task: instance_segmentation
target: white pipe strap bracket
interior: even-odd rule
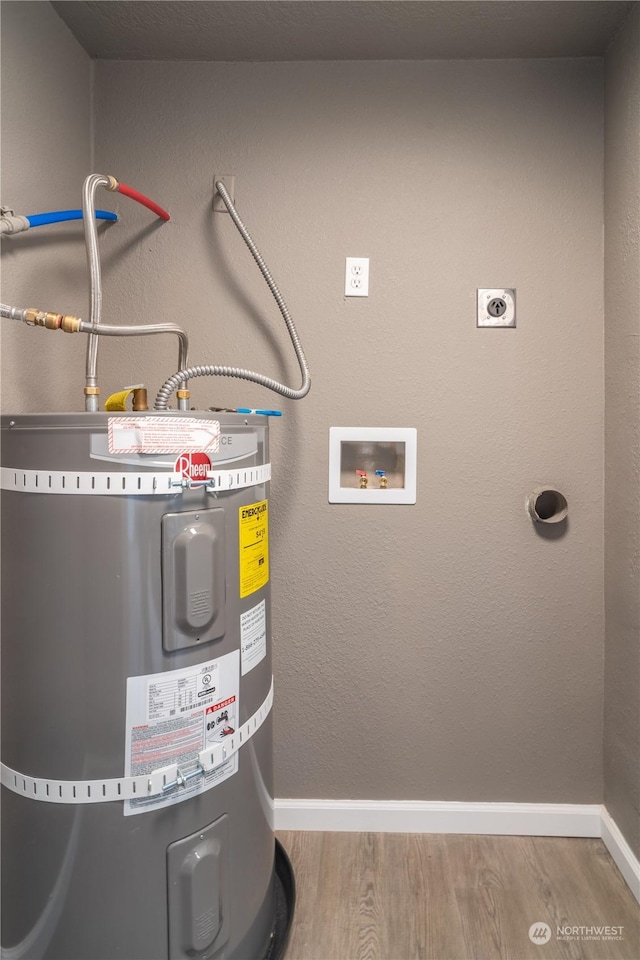
[[[105,472],[30,470],[2,466],[0,477],[0,488],[9,491],[16,491],[25,493],[115,496],[148,496],[152,495],[175,496],[185,489],[204,488],[209,494],[242,489],[271,481],[271,463],[247,468],[208,471],[207,480],[197,481],[186,479],[176,472],[145,472],[109,473]]]
[[[180,788],[195,777],[204,775],[232,758],[254,735],[261,727],[272,709],[274,694],[273,677],[269,693],[257,711],[237,730],[221,743],[200,752],[196,761],[196,767],[188,772],[181,770],[176,763],[158,769],[149,774],[103,780],[58,781],[31,777],[16,771],[4,764],[0,764],[0,782],[7,788],[20,795],[32,800],[65,804],[80,804],[147,799]]]

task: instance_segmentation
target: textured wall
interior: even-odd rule
[[[640,701],[638,685],[640,674],[640,5],[637,4],[606,55],[605,84],[606,106],[605,141],[605,291],[606,313],[605,338],[605,593],[606,615],[605,669],[605,804],[637,854],[640,855]]]
[[[274,425],[273,544],[274,639],[277,677],[276,752],[278,796],[592,802],[601,799],[603,576],[602,72],[600,60],[491,62],[238,64],[96,63],[96,164],[165,202],[175,217],[165,227],[118,199],[125,219],[105,237],[106,320],[181,319],[191,331],[193,361],[237,363],[296,380],[298,375],[276,309],[227,215],[210,215],[213,171],[237,175],[237,203],[298,319],[315,384],[303,404],[283,403],[257,388],[229,381],[193,382],[197,405],[280,405],[286,416]],[[419,431],[418,504],[402,508],[327,505],[328,426],[416,426]],[[143,378],[154,385],[175,366],[173,342],[107,343],[101,352],[105,391]],[[570,500],[568,535],[551,541],[537,535],[524,511],[525,494],[540,480],[556,482]],[[518,294],[518,330],[476,330],[475,288],[487,285],[514,285]],[[371,296],[346,302],[342,294],[345,255],[371,257]]]
[[[88,57],[47,2],[2,2],[2,203],[22,214],[81,207],[82,180],[90,170],[91,111],[91,65]],[[82,226],[80,222],[38,228],[2,241],[2,301],[19,306],[34,306],[86,315],[86,265]],[[11,321],[3,321],[2,360],[2,391],[4,412],[70,409],[79,396],[68,376],[72,362],[78,369],[84,346],[80,339],[38,329],[30,329]]]

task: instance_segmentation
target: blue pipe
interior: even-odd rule
[[[84,217],[82,209],[55,212],[30,215],[25,216],[31,227],[35,227],[48,224],[74,220],[80,220]],[[95,218],[110,221],[118,221],[118,215],[109,211],[95,210]]]

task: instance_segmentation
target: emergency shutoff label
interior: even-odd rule
[[[269,581],[268,534],[268,500],[239,507],[239,564],[240,594],[241,598],[247,597],[261,588]]]
[[[199,768],[198,756],[201,751],[234,733],[239,725],[239,678],[240,656],[237,650],[221,658],[179,670],[127,679],[125,776],[145,775],[171,764],[177,764],[183,777]],[[184,785],[173,789],[162,795],[124,802],[124,816],[172,805],[207,790],[232,776],[238,769],[238,755],[205,774],[196,775]]]

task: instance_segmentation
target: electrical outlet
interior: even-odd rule
[[[515,299],[516,292],[514,288],[478,288],[477,293],[477,327],[501,327],[516,328]]]
[[[229,213],[222,199],[215,186],[217,181],[222,181],[228,192],[234,205],[235,203],[235,175],[214,174],[213,182],[214,186],[213,205],[213,211],[218,212]]]
[[[364,258],[346,257],[345,284],[345,297],[368,297],[369,289],[369,258]]]

